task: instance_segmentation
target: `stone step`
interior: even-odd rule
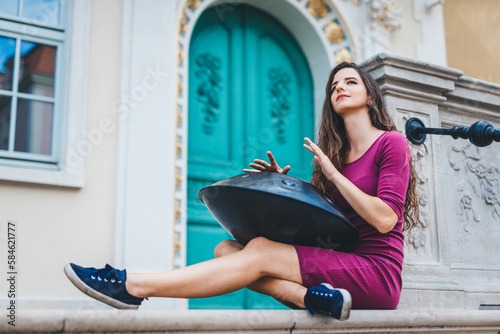
[[[110,310],[78,310],[74,311],[58,310],[26,310],[19,310],[15,320],[15,327],[8,324],[5,318],[0,322],[0,332],[39,333],[71,333],[80,332],[133,333],[283,333],[450,333],[481,333],[500,334],[500,310],[421,311],[399,310],[388,311],[384,310],[353,310],[349,320],[341,322],[324,316],[312,316],[307,311],[297,310],[186,310],[156,311],[144,310],[132,311]]]

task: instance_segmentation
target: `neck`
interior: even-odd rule
[[[364,149],[367,144],[371,144],[374,138],[378,137],[381,131],[373,126],[367,111],[363,111],[356,114],[352,113],[343,118],[346,130],[347,137],[349,141],[350,145],[350,150],[353,152]]]

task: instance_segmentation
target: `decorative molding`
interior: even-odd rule
[[[179,34],[183,34],[186,32],[187,28],[188,21],[187,14],[185,10],[184,11],[183,9],[182,14],[179,24]]]
[[[412,163],[417,173],[417,182],[416,189],[417,193],[420,198],[420,204],[419,208],[420,214],[417,226],[413,228],[411,232],[408,236],[407,243],[412,245],[416,249],[426,246],[427,242],[427,229],[430,224],[429,196],[428,189],[428,172],[425,160],[429,153],[428,149],[425,143],[421,145],[414,145],[410,144],[412,155]]]
[[[201,4],[200,0],[187,0],[186,3],[188,7],[188,8],[193,9],[197,9],[200,5]]]
[[[336,22],[332,21],[325,26],[325,35],[330,42],[337,44],[341,43],[344,39],[344,32],[341,26],[337,23]]]
[[[179,72],[178,77],[178,92],[177,96],[181,96],[181,95],[183,91],[183,85],[182,78]]]
[[[178,137],[176,140],[176,155],[178,159],[181,153],[182,153],[183,147],[183,146],[180,140],[179,139]]]
[[[182,214],[182,210],[179,204],[179,200],[175,198],[174,205],[174,216],[175,218],[173,226],[173,262],[175,263],[179,255],[179,251],[181,250],[182,244],[180,240],[179,233],[177,229],[178,224]],[[182,180],[179,175],[176,167],[176,190],[180,184]]]
[[[197,66],[196,77],[201,80],[197,89],[197,99],[203,105],[202,110],[203,115],[202,122],[202,129],[205,134],[210,135],[214,133],[214,127],[218,121],[220,102],[220,91],[222,87],[222,76],[220,75],[221,59],[209,53],[205,53],[198,56],[195,61]]]
[[[321,18],[325,17],[328,13],[328,7],[325,1],[326,0],[309,0],[307,4],[308,8],[308,12],[313,16],[317,18]]]
[[[369,2],[370,16],[372,23],[375,27],[381,27],[389,32],[395,31],[401,27],[401,21],[400,19],[402,15],[401,11],[397,8],[402,4],[399,0],[372,0]]]
[[[176,114],[177,114],[176,121],[176,128],[178,128],[182,125],[181,124],[183,117],[180,107],[179,103],[178,105],[177,103]]]
[[[182,182],[182,178],[179,172],[179,168],[176,167],[175,170],[175,190],[179,190],[178,189]]]
[[[335,62],[338,64],[345,61],[346,62],[352,62],[353,60],[352,54],[350,52],[347,48],[343,48],[339,50],[338,50],[335,55]]]
[[[277,141],[281,144],[286,144],[285,130],[287,126],[287,122],[286,118],[290,109],[290,103],[288,99],[290,92],[289,84],[291,80],[289,75],[281,68],[271,68],[268,72],[268,77],[270,81],[268,88],[271,100],[271,126],[277,133]]]
[[[174,225],[174,230],[173,237],[174,235],[173,246],[173,260],[175,263],[175,261],[179,254],[182,244],[180,240],[179,235],[176,231]]]
[[[177,221],[180,217],[182,213],[182,211],[180,207],[179,202],[178,200],[175,200],[174,205],[174,211],[175,221]]]
[[[182,63],[184,57],[182,47],[180,43],[178,43],[178,67],[180,67]]]
[[[373,28],[381,27],[386,31],[391,32],[401,28],[401,21],[402,11],[398,8],[402,5],[400,0],[342,0],[345,1],[350,1],[353,5],[358,6],[364,5],[366,4],[370,12],[370,18]]]

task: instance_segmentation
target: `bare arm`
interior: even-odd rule
[[[314,154],[314,159],[321,167],[324,174],[337,188],[340,193],[358,214],[366,221],[374,227],[381,233],[386,233],[392,231],[398,220],[398,216],[392,208],[378,197],[369,195],[361,190],[349,180],[342,175],[333,165],[328,157],[323,153],[319,147],[308,138],[305,138],[306,143],[304,147]]]

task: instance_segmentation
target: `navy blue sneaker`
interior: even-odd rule
[[[64,272],[72,283],[81,291],[91,297],[116,308],[121,309],[137,309],[144,299],[133,296],[127,292],[125,285],[126,277],[126,270],[118,270],[107,264],[104,268],[100,269],[92,268],[85,268],[71,263],[64,266]]]
[[[348,291],[343,289],[334,289],[330,284],[325,283],[308,289],[304,299],[305,306],[313,315],[318,313],[328,315],[339,320],[346,320],[349,318],[351,307],[351,297]]]

